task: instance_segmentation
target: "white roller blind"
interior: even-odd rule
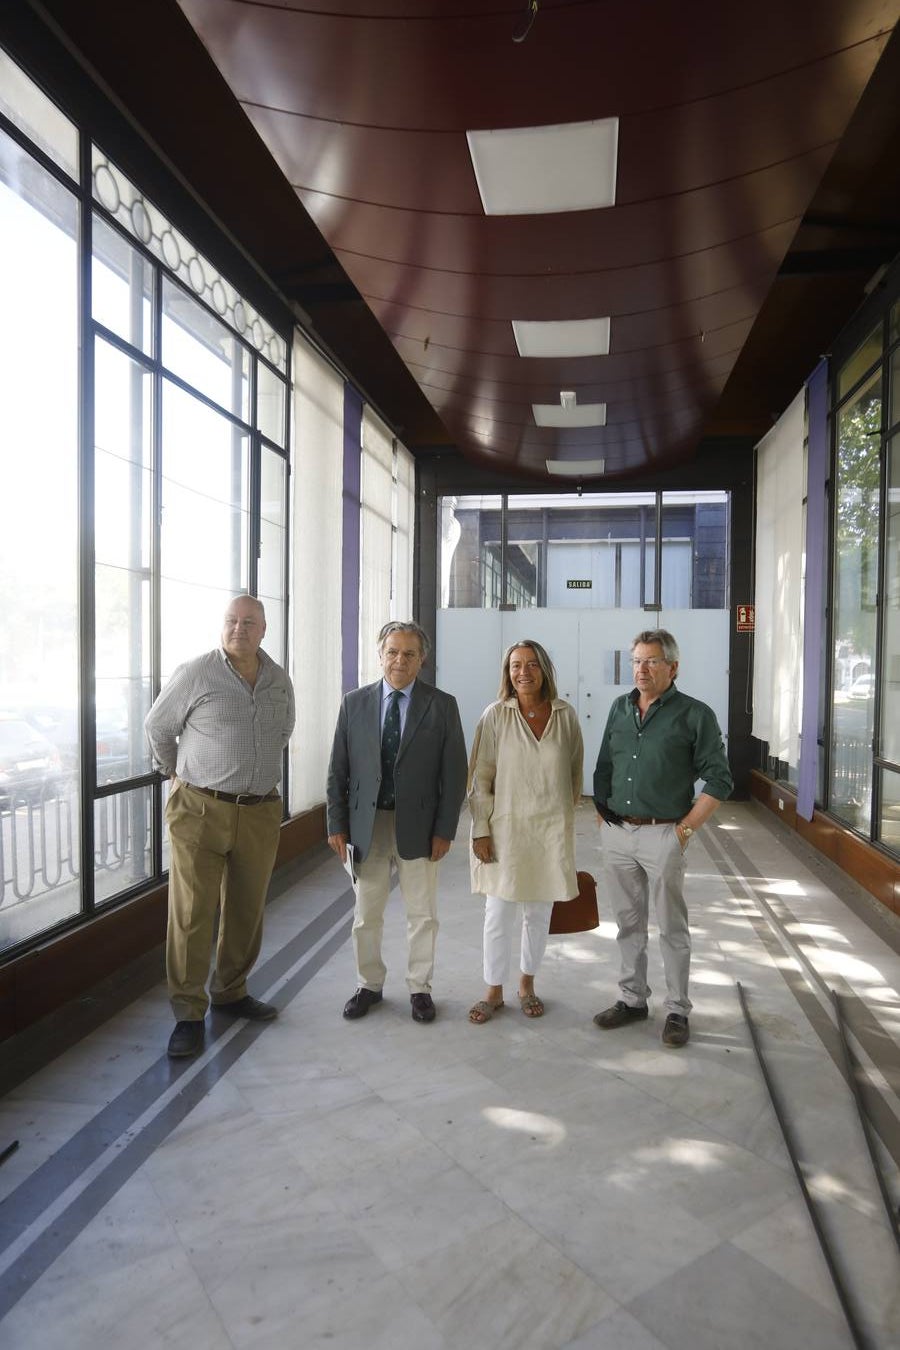
[[[797,766],[801,712],[801,684],[796,674],[802,663],[802,582],[803,500],[805,493],[804,448],[804,406],[805,392],[801,392],[756,449],[757,471],[754,668],[752,734],[769,745],[769,755]]]
[[[293,815],[323,801],[330,748],[341,697],[341,633],[343,433],[344,384],[340,376],[297,333],[293,351],[294,393],[293,406],[294,441],[292,569],[292,671],[297,697],[297,723],[291,745],[290,810]]]
[[[376,679],[380,671],[377,658],[376,639],[381,626],[391,617],[393,535],[393,446],[391,433],[369,408],[363,409],[362,430],[361,499],[359,682],[364,684]]]
[[[391,619],[409,619],[412,614],[413,586],[413,559],[415,500],[415,462],[413,456],[402,446],[397,444],[395,460],[395,512],[394,571]]]

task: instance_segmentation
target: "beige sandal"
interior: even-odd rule
[[[502,1000],[497,1003],[492,1003],[485,1000],[478,1000],[469,1011],[469,1020],[474,1024],[479,1025],[488,1022],[498,1010],[502,1008],[504,1004]]]
[[[533,992],[526,994],[520,994],[519,998],[522,1011],[527,1017],[536,1018],[544,1015],[544,1005],[540,998]]]

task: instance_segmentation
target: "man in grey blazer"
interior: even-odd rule
[[[390,868],[395,863],[407,913],[408,979],[413,1020],[431,1023],[436,1015],[431,990],[438,922],[436,908],[437,867],[454,839],[466,786],[467,754],[457,703],[452,696],[417,679],[430,648],[427,634],[414,622],[388,622],[377,638],[383,679],[345,695],[338,716],[327,780],[327,842],[344,862],[348,843],[353,845],[358,886],[352,934],[358,974],[356,992],[344,1007],[344,1017],[358,1020],[381,1000],[386,970],[381,954],[383,918],[390,890]]]

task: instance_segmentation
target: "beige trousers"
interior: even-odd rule
[[[283,808],[279,799],[254,805],[237,805],[210,798],[176,780],[168,799],[166,814],[171,846],[167,943],[167,974],[170,999],[176,1020],[202,1020],[210,1001],[220,1004],[237,1001],[246,994],[246,979],[259,954],[262,939],[264,907],[278,843]],[[215,917],[220,908],[215,967],[208,997],[206,987],[214,937]]]
[[[365,860],[357,865],[358,888],[352,934],[359,986],[375,991],[382,990],[386,974],[381,952],[384,915],[390,891],[390,870],[392,862],[396,865],[400,887],[407,914],[408,961],[407,982],[410,993],[430,992],[438,927],[436,897],[438,864],[427,858],[405,860],[397,854],[395,830],[395,813],[391,811],[376,811],[372,842]]]

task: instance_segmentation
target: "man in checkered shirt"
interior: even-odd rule
[[[283,752],[295,724],[294,694],[288,674],[260,648],[266,629],[264,606],[257,598],[244,594],[231,601],[225,614],[220,647],[178,667],[150,710],[145,726],[155,762],[172,781],[165,814],[171,843],[167,945],[167,979],[176,1025],[167,1047],[170,1058],[194,1056],[203,1049],[208,1003],[231,1015],[262,1021],[276,1017],[278,1009],[247,994],[246,981],[261,947],[265,900],[275,858],[283,812],[279,790]],[[207,992],[216,911],[221,909],[214,972]]]

